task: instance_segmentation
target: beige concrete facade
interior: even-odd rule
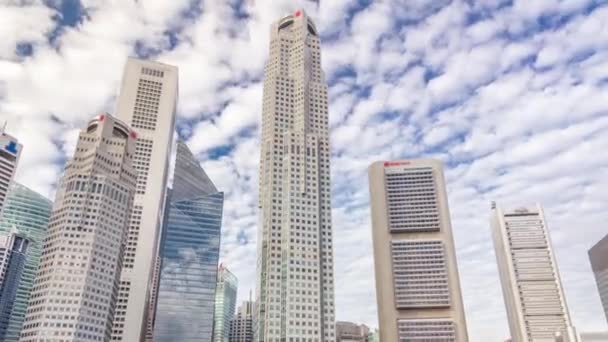
[[[557,333],[574,342],[578,340],[572,326],[555,258],[543,209],[540,205],[505,210],[492,204],[491,223],[495,251],[511,335],[512,342],[554,342]]]
[[[154,281],[153,276],[165,206],[165,199],[174,129],[178,90],[178,71],[176,67],[151,61],[146,61],[130,58],[125,67],[120,93],[117,102],[117,117],[131,125],[139,133],[134,158],[134,165],[138,172],[137,188],[128,233],[127,245],[121,277],[119,299],[113,329],[112,341],[137,342],[144,340],[146,331],[148,314],[151,310],[149,301]]]
[[[467,342],[468,337],[458,271],[442,165],[440,161],[431,159],[417,159],[374,163],[369,167],[369,180],[377,299],[379,320],[380,340],[384,342],[409,341],[413,339]]]

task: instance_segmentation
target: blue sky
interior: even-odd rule
[[[413,0],[347,1],[239,0],[218,1],[0,0],[0,121],[9,120],[8,130],[25,144],[17,180],[51,197],[65,160],[71,156],[78,131],[89,118],[103,111],[112,112],[126,56],[138,55],[177,65],[180,70],[180,97],[177,130],[200,159],[215,184],[227,194],[221,260],[240,278],[242,300],[255,285],[256,204],[263,70],[268,48],[269,24],[297,8],[305,8],[321,30],[323,67],[330,86],[330,122],[332,129],[332,170],[338,319],[377,325],[366,168],[372,161],[403,158],[435,157],[444,161],[468,325],[472,341],[502,341],[509,335],[489,230],[490,201],[509,207],[541,202],[545,208],[572,318],[580,331],[607,331],[587,257],[587,249],[607,233],[608,177],[608,101],[608,8],[602,0]]]

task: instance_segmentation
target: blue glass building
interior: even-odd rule
[[[0,341],[11,342],[18,342],[27,306],[39,263],[42,244],[46,234],[49,219],[52,209],[52,201],[32,190],[13,181],[9,189],[4,208],[0,217],[0,234],[9,234],[14,227],[21,234],[29,240],[27,256],[20,282],[10,312],[2,312],[0,319]]]
[[[198,162],[183,142],[178,142],[173,187],[168,198],[169,215],[166,221],[160,246],[161,266],[154,330],[154,342],[182,341],[187,342],[207,342],[212,341],[214,312],[214,303],[219,253],[223,203],[223,193],[217,190]]]
[[[7,328],[16,297],[17,291],[20,285],[20,281],[24,270],[28,252],[29,240],[20,234],[15,229],[8,234],[0,236],[0,336],[4,336]]]

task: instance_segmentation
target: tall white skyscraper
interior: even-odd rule
[[[17,166],[22,148],[17,139],[10,135],[4,132],[4,126],[0,128],[0,212],[2,211],[3,205],[8,193],[9,187],[14,177]]]
[[[320,41],[315,25],[303,11],[299,10],[272,25],[269,58],[265,69],[259,186],[260,222],[258,236],[258,271],[256,323],[255,329],[256,340],[261,342],[296,341],[335,341],[334,291],[330,185],[330,161],[327,87],[321,65]]]
[[[491,225],[496,255],[512,340],[514,342],[553,342],[557,333],[570,337],[570,341],[576,341],[573,330],[556,263],[543,210],[540,205],[509,210],[504,210],[492,203]]]
[[[86,128],[80,133],[74,156],[66,166],[63,177],[58,186],[56,198],[43,246],[38,270],[32,291],[21,335],[22,342],[52,341],[110,341],[111,329],[116,306],[128,224],[136,186],[137,174],[132,161],[135,150],[136,134],[126,124],[106,114],[91,120]]]
[[[120,283],[120,289],[112,336],[112,341],[141,342],[145,334],[153,276],[160,234],[162,227],[165,204],[165,198],[174,129],[178,90],[178,71],[176,67],[164,64],[130,58],[127,62],[123,77],[121,89],[117,104],[117,117],[131,125],[139,133],[135,150],[134,165],[138,172],[137,187],[129,226],[127,244]]]
[[[377,300],[381,341],[425,341],[468,342],[468,337],[449,210],[442,164],[433,159],[374,162],[369,168],[369,179]]]

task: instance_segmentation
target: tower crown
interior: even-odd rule
[[[277,31],[282,31],[280,30],[286,29],[290,27],[299,21],[306,20],[306,23],[309,33],[315,36],[318,36],[318,32],[314,23],[308,16],[303,9],[299,9],[295,11],[295,12],[284,17],[278,21],[277,26],[278,26]]]

